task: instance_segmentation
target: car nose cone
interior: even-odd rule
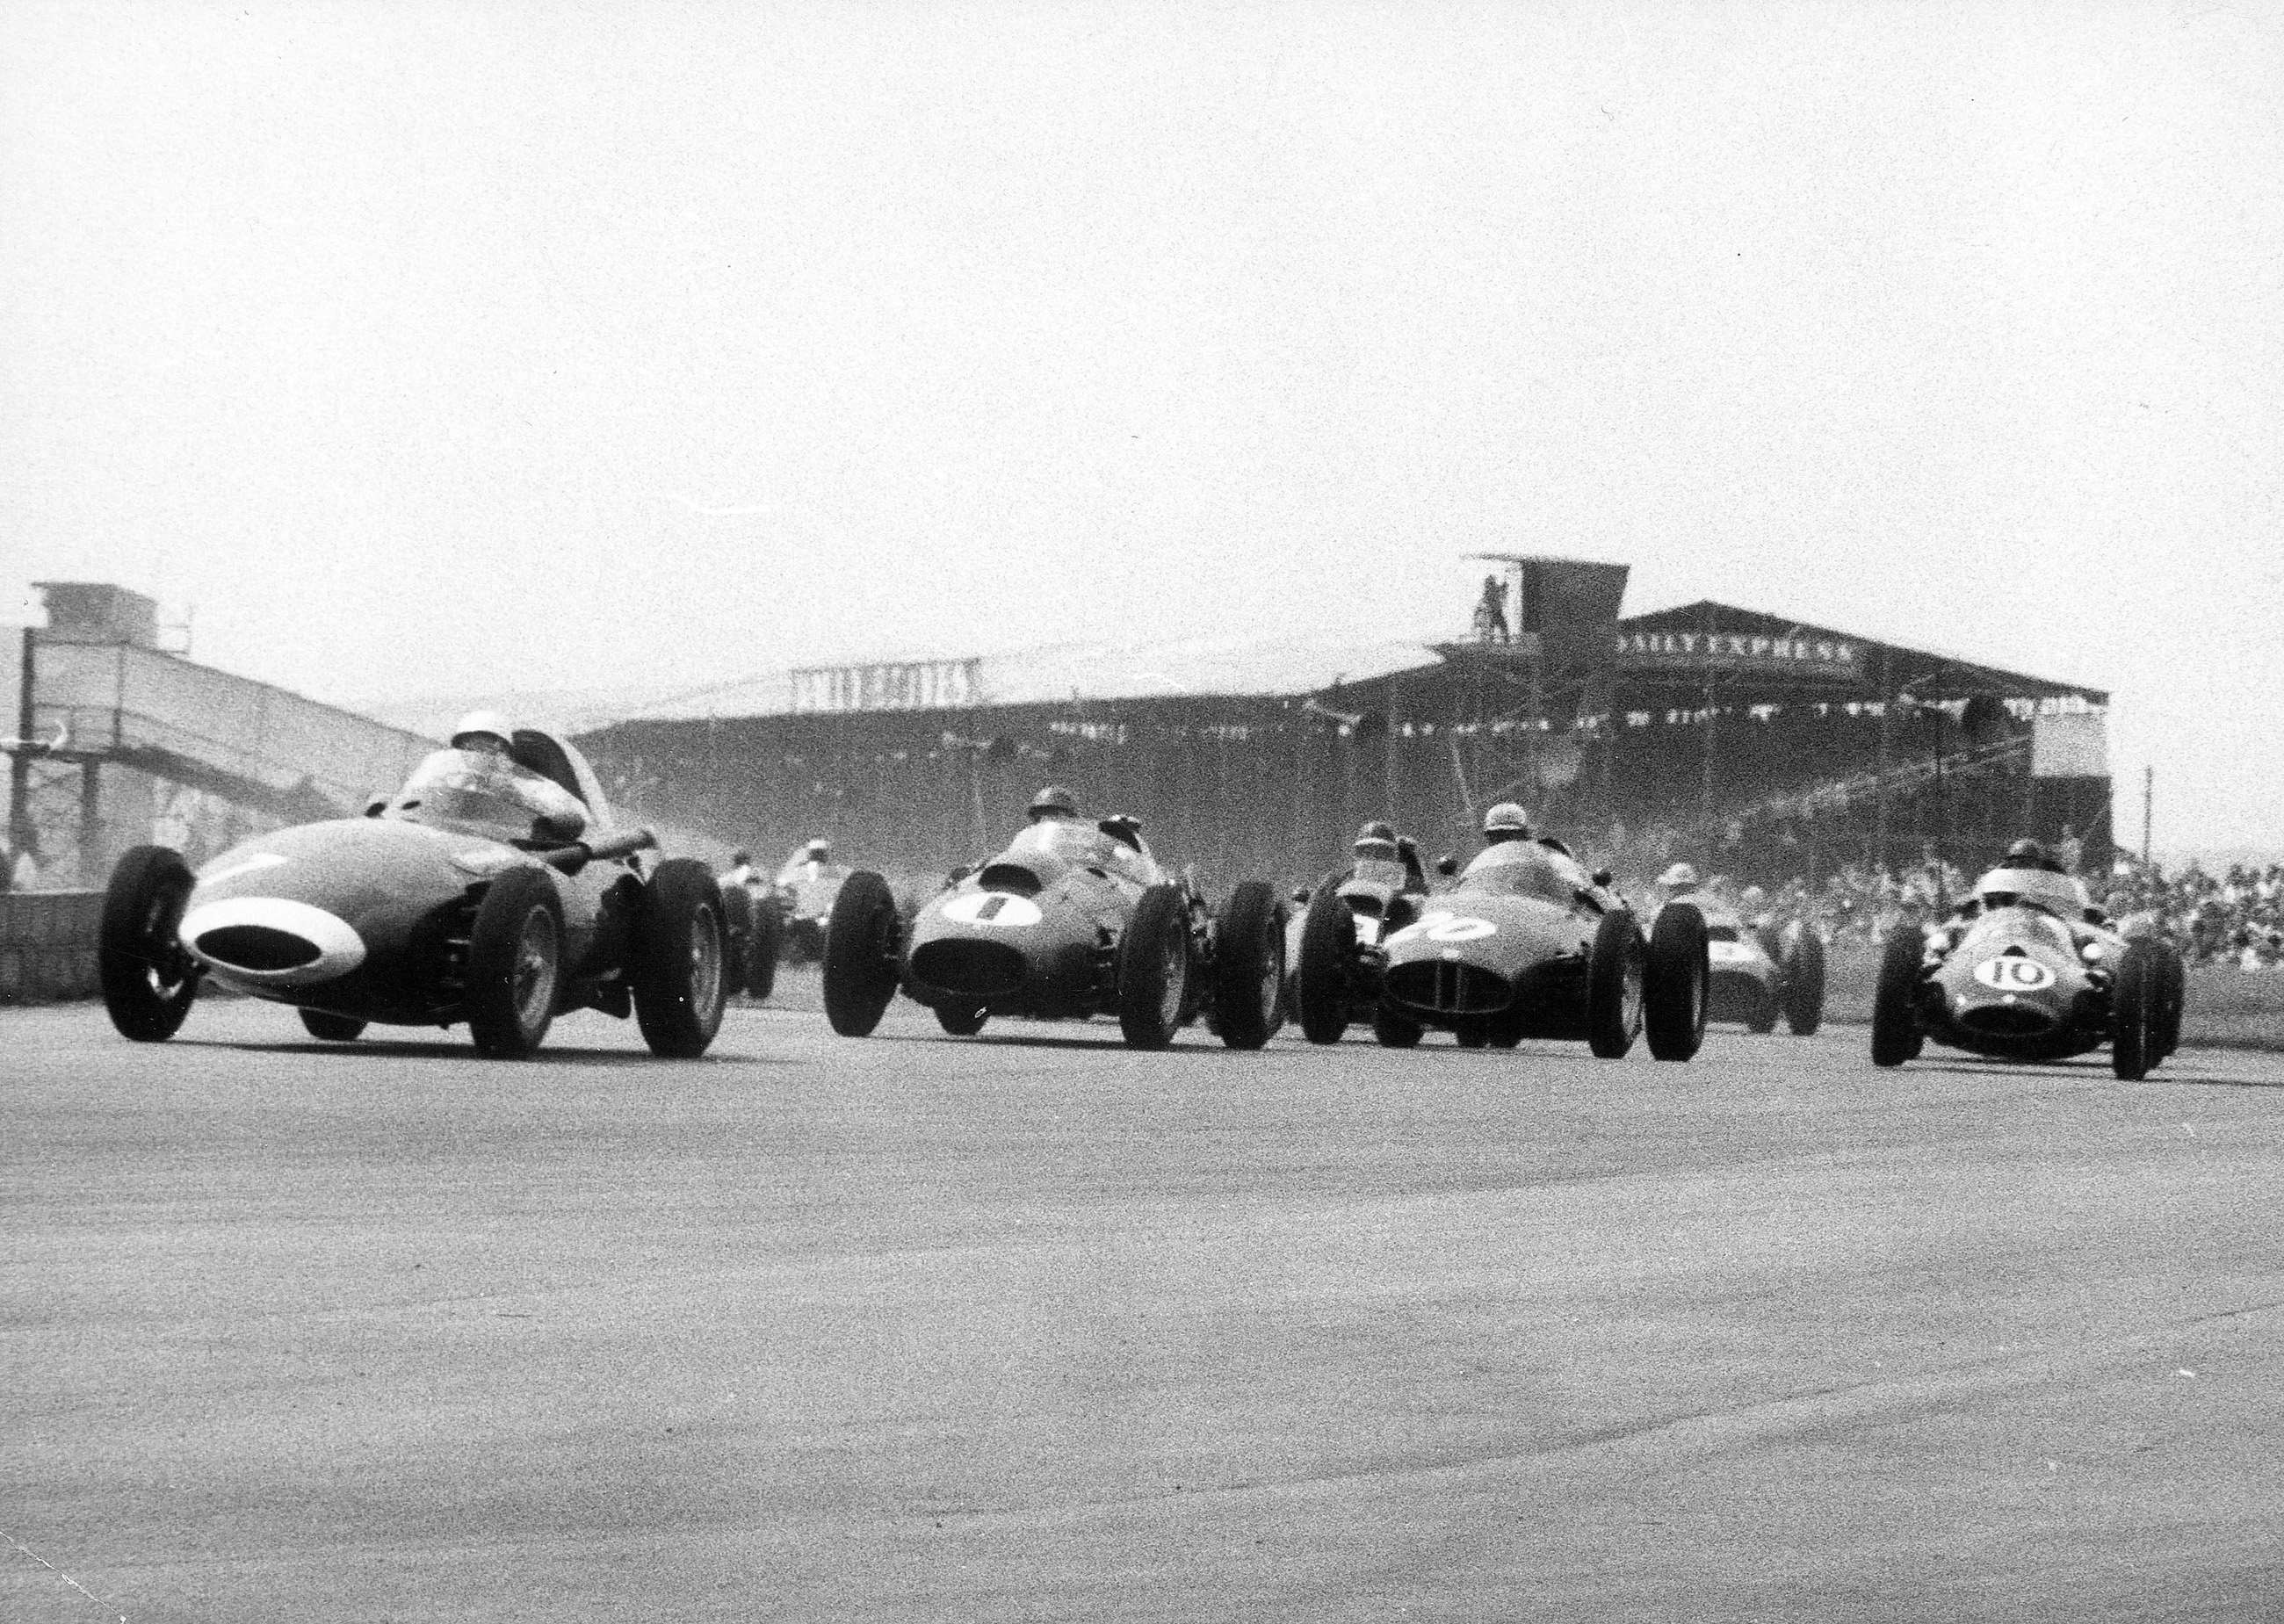
[[[308,904],[282,898],[232,898],[212,902],[193,910],[181,923],[180,939],[192,953],[214,970],[233,980],[265,986],[293,987],[332,980],[356,968],[365,958],[366,946],[355,929],[334,915]]]

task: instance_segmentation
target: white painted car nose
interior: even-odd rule
[[[232,979],[261,986],[299,987],[330,981],[356,968],[365,958],[366,946],[354,928],[333,914],[306,903],[280,898],[231,898],[195,908],[184,918],[179,933],[184,945],[208,967]]]

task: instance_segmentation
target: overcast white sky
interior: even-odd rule
[[[2120,833],[2137,835],[2139,769],[2158,768],[2160,845],[2284,845],[2284,8],[2244,4],[12,4],[0,29],[0,615],[33,579],[108,579],[194,608],[199,657],[341,703],[491,688],[701,683],[791,663],[1289,627],[1448,634],[1464,626],[1477,547],[1631,561],[1632,612],[1708,596],[2110,689]]]

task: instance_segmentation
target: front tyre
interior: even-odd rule
[[[1826,999],[1826,956],[1823,938],[1806,924],[1797,924],[1788,931],[1782,959],[1784,1013],[1788,1030],[1796,1036],[1812,1036],[1820,1027]]]
[[[1348,1025],[1351,999],[1348,970],[1354,955],[1356,936],[1355,916],[1339,892],[1339,877],[1325,879],[1311,897],[1302,925],[1294,1002],[1304,1038],[1315,1044],[1340,1042]]]
[[[1650,1052],[1658,1061],[1690,1061],[1701,1046],[1709,1008],[1709,962],[1707,929],[1701,911],[1689,902],[1675,902],[1660,910],[1649,941],[1644,1002],[1644,1026]]]
[[[1281,991],[1287,922],[1282,901],[1270,885],[1255,879],[1240,885],[1226,902],[1216,923],[1213,971],[1213,1004],[1216,1027],[1224,1045],[1232,1049],[1250,1050],[1262,1049],[1282,1024]]]
[[[1138,1050],[1162,1050],[1169,1046],[1179,1026],[1187,995],[1191,966],[1191,935],[1187,899],[1176,885],[1157,885],[1146,890],[1138,902],[1119,949],[1116,980],[1117,1015],[1127,1045]]]
[[[729,986],[723,904],[718,879],[704,863],[693,859],[670,859],[661,863],[644,891],[635,925],[630,975],[637,1021],[653,1055],[692,1059],[705,1053],[721,1027]]]
[[[897,988],[902,944],[901,917],[888,882],[878,872],[861,871],[850,875],[838,893],[825,926],[823,956],[823,995],[825,1012],[834,1031],[842,1036],[864,1037],[875,1029]]]
[[[1590,1051],[1598,1058],[1615,1059],[1625,1057],[1642,1027],[1647,949],[1637,919],[1630,911],[1617,910],[1602,915],[1588,959],[1587,1022]]]
[[[1871,1049],[1874,1066],[1893,1068],[1917,1056],[1923,1041],[1914,1003],[1925,954],[1925,933],[1920,925],[1905,923],[1891,931],[1885,943],[1873,1002]]]
[[[546,871],[531,866],[508,869],[491,883],[479,907],[471,934],[467,960],[466,1018],[477,1052],[492,1058],[526,1058],[537,1050],[551,1023],[559,979],[563,934],[562,906]]]
[[[950,1035],[962,1037],[975,1035],[982,1030],[988,1019],[988,1009],[982,1005],[958,1006],[946,1004],[935,1006],[934,1012],[942,1029]]]
[[[2161,949],[2147,939],[2130,941],[2117,964],[2112,995],[2112,1061],[2115,1076],[2125,1081],[2140,1081],[2162,1058],[2164,1034],[2165,975]]]
[[[1410,1049],[1418,1046],[1424,1030],[1420,1023],[1408,1016],[1382,1004],[1374,1009],[1372,1019],[1372,1027],[1375,1040],[1381,1047],[1392,1049]]]
[[[171,848],[148,844],[131,848],[119,859],[107,886],[98,933],[98,977],[107,1014],[117,1031],[133,1042],[164,1042],[179,1030],[195,997],[200,972],[178,941],[179,925],[194,882],[185,859]]]
[[[348,1042],[356,1041],[368,1024],[361,1019],[328,1011],[304,1008],[298,1011],[301,1022],[311,1037],[328,1042]]]

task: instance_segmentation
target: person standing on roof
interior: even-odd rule
[[[1485,642],[1507,643],[1511,636],[1506,613],[1507,585],[1495,574],[1487,574],[1484,579],[1475,616],[1482,640]]]

